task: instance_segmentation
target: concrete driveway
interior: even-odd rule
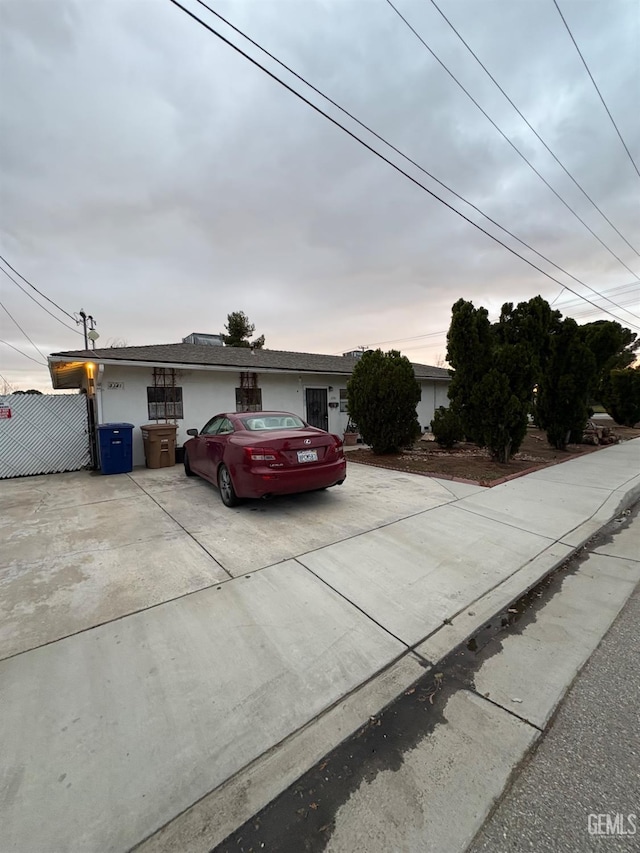
[[[0,534],[4,543],[0,555],[0,660],[132,613],[152,607],[408,517],[472,493],[479,489],[461,484],[446,486],[440,481],[350,464],[348,479],[342,487],[270,501],[250,501],[233,510],[224,507],[215,488],[199,478],[185,478],[182,466],[157,470],[137,469],[130,475],[105,476],[82,472],[0,481]]]
[[[1,851],[76,853],[207,851],[264,805],[482,624],[513,601],[640,494],[637,442],[628,442],[488,490],[350,464],[347,483],[339,489],[268,503],[249,503],[231,512],[221,506],[217,492],[206,483],[185,479],[179,468],[108,477],[74,474],[0,482],[0,702],[0,777]]]

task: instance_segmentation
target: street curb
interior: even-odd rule
[[[207,853],[264,808],[337,746],[349,738],[457,648],[568,561],[606,526],[640,499],[640,481],[627,489],[616,489],[593,516],[552,544],[529,563],[463,608],[429,636],[413,646],[397,660],[375,673],[365,682],[250,763],[229,779],[131,849],[137,853]]]

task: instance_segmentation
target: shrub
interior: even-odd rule
[[[526,323],[520,321],[530,307],[523,302],[514,313],[512,304],[505,304],[499,323],[491,325],[487,311],[461,299],[454,304],[448,338],[447,360],[455,371],[448,392],[452,407],[459,416],[464,435],[477,444],[488,448],[496,460],[506,463],[519,448],[526,433],[537,361],[533,356],[533,347],[520,326]],[[542,300],[532,300],[536,311],[547,304]]]
[[[507,463],[519,449],[526,434],[527,424],[527,401],[520,398],[514,393],[507,374],[493,367],[477,385],[474,391],[473,398],[477,407],[484,406],[484,416],[478,428],[482,444],[488,448],[493,458],[501,463]]]
[[[589,348],[582,340],[582,335],[574,319],[565,318],[559,325],[552,338],[549,356],[539,384],[536,405],[536,419],[542,429],[546,432],[549,444],[559,449],[565,449],[572,433],[581,434],[588,419],[588,408],[589,391],[596,375],[596,362]]]
[[[364,353],[356,365],[347,386],[348,409],[350,416],[358,425],[360,434],[364,442],[370,445],[375,454],[393,453],[410,444],[421,434],[416,412],[416,407],[421,398],[421,388],[415,377],[412,365],[406,357],[394,350],[384,353],[379,349]]]
[[[461,422],[459,416],[451,407],[447,408],[440,406],[434,413],[434,417],[431,423],[431,429],[438,445],[444,448],[451,448],[463,438],[463,431]]]
[[[640,367],[617,370],[612,370],[606,388],[606,397],[603,402],[607,411],[617,424],[632,427],[640,421]]]

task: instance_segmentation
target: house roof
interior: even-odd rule
[[[296,372],[350,375],[358,360],[354,357],[260,349],[255,351],[248,348],[201,345],[178,343],[168,344],[106,348],[92,350],[81,350],[52,353],[50,359],[54,361],[69,360],[86,360],[110,362],[124,361],[129,362],[153,363],[157,365],[186,365],[236,367],[242,370],[256,370],[265,369]],[[413,364],[416,379],[450,380],[450,374],[447,369],[421,364]]]

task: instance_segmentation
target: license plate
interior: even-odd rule
[[[318,460],[317,450],[313,449],[314,450],[303,450],[297,452],[298,462],[301,463],[314,462]]]

